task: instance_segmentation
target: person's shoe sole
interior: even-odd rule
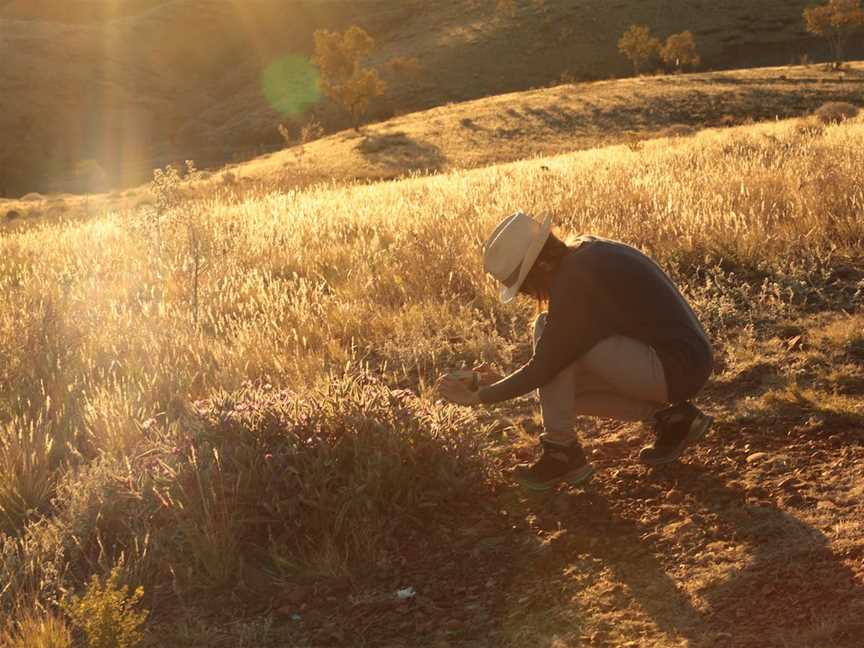
[[[596,472],[594,466],[589,463],[556,479],[545,482],[533,482],[517,476],[519,483],[526,489],[537,492],[545,492],[557,485],[565,483],[573,486],[577,486],[586,483]]]
[[[659,466],[677,461],[683,453],[685,449],[702,438],[707,432],[713,422],[713,417],[706,415],[702,415],[700,419],[697,419],[691,427],[690,431],[683,441],[677,446],[673,452],[661,458],[653,459],[645,459],[640,456],[640,460],[645,464],[651,466]]]

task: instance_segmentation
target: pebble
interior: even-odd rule
[[[761,461],[769,457],[769,454],[765,452],[756,452],[747,456],[746,461],[751,464]]]
[[[671,489],[666,493],[665,498],[668,502],[673,503],[680,503],[683,499],[683,495],[679,490]]]

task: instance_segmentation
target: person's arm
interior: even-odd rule
[[[480,403],[489,404],[500,402],[524,395],[548,383],[565,368],[574,362],[599,340],[586,309],[586,304],[590,303],[587,290],[577,285],[570,285],[567,289],[568,293],[555,307],[551,307],[541,336],[532,359],[519,369],[502,380],[487,387],[481,387],[478,395]]]

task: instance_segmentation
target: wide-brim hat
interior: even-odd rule
[[[552,216],[548,214],[540,224],[521,210],[504,219],[495,229],[484,244],[484,270],[502,284],[500,298],[503,303],[510,302],[517,294],[528,273],[535,262],[547,240],[551,231]]]

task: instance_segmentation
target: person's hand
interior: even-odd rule
[[[478,391],[473,391],[461,380],[454,378],[449,375],[443,375],[437,382],[435,386],[437,393],[448,401],[461,405],[471,406],[479,403],[479,395]]]
[[[474,367],[473,370],[479,374],[479,382],[480,386],[488,386],[498,382],[503,378],[489,363],[483,363]]]

